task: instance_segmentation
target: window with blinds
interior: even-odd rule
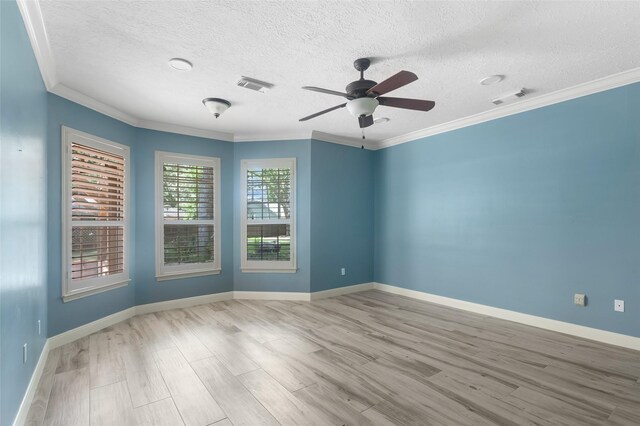
[[[157,237],[158,241],[157,254],[157,279],[179,278],[183,276],[208,274],[219,272],[219,247],[217,234],[219,210],[218,194],[219,182],[219,158],[157,152],[156,160],[158,213],[157,218]]]
[[[244,272],[292,272],[296,271],[295,251],[295,158],[285,159],[243,160],[241,164],[242,182],[242,230],[241,267]]]
[[[64,209],[65,220],[64,257],[64,279],[63,298],[70,299],[115,286],[124,285],[128,280],[126,259],[128,159],[129,151],[128,147],[63,127],[64,167],[65,171],[63,181],[65,196]]]

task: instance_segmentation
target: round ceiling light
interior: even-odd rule
[[[193,67],[192,63],[184,59],[180,58],[173,58],[168,61],[168,62],[171,67],[177,70],[182,71],[190,71]]]
[[[374,119],[374,123],[379,124],[386,123],[390,121],[390,118],[386,117],[378,117]]]
[[[480,80],[480,84],[483,85],[487,86],[499,83],[500,82],[504,79],[504,75],[493,75],[484,78]]]

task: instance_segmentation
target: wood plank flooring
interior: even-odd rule
[[[51,351],[27,419],[31,425],[307,425],[640,425],[640,352],[603,344],[381,292],[370,291],[311,302],[275,301],[229,301],[138,316]]]

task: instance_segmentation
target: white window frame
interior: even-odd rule
[[[221,270],[221,237],[220,214],[220,159],[216,157],[202,156],[160,151],[156,151],[155,156],[156,208],[156,280],[161,281],[207,275],[219,274]],[[168,222],[164,220],[164,180],[163,165],[168,162],[198,166],[213,167],[214,175],[214,209],[213,213],[214,239],[214,255],[213,262],[208,263],[186,264],[168,266],[164,264],[164,224],[196,225],[205,222],[210,226],[211,220],[201,221],[194,220],[190,221],[179,220]]]
[[[296,216],[297,209],[296,200],[296,158],[274,158],[272,159],[249,159],[241,160],[241,222],[241,271],[249,273],[293,273],[297,272],[297,262],[296,249],[297,245]],[[253,219],[249,220],[247,216],[247,171],[252,168],[288,168],[291,170],[290,219]],[[247,226],[251,224],[257,225],[266,224],[290,224],[290,261],[251,260],[247,260]]]
[[[66,127],[62,126],[61,140],[62,144],[62,241],[62,300],[66,302],[128,285],[129,281],[129,261],[128,257],[130,221],[129,217],[130,207],[130,187],[131,183],[130,164],[130,150],[128,146],[117,143]],[[77,280],[73,280],[71,263],[72,251],[72,229],[73,225],[72,214],[71,145],[75,143],[119,155],[124,158],[125,172],[124,209],[124,221],[117,221],[123,225],[123,272],[107,276]],[[114,225],[106,221],[98,223],[96,220],[95,226]]]

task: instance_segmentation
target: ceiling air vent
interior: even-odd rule
[[[496,105],[500,105],[511,100],[524,97],[527,93],[525,89],[521,89],[518,91],[513,93],[509,93],[501,96],[492,100],[492,103]]]
[[[237,82],[238,86],[242,87],[262,93],[266,92],[273,87],[273,84],[247,77],[243,76]]]

